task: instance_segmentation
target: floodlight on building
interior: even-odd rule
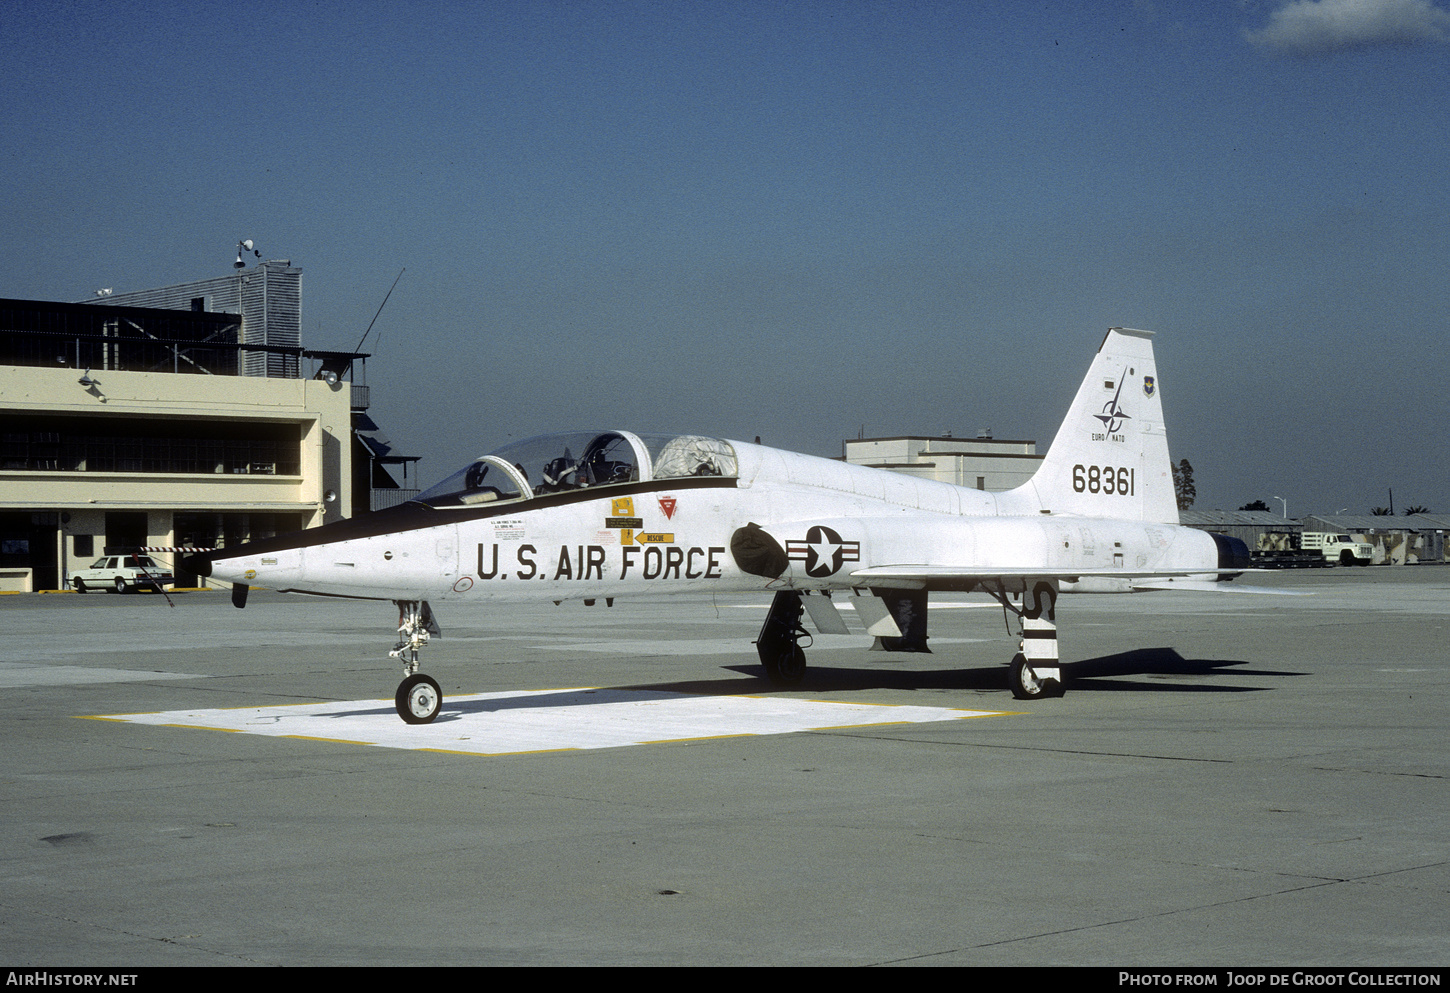
[[[260,258],[260,251],[254,249],[254,242],[250,239],[243,239],[238,242],[238,252],[236,261],[234,263],[234,268],[239,270],[245,268],[246,263],[243,259],[243,255],[249,253],[253,254],[256,258]]]

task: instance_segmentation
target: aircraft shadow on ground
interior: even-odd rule
[[[445,696],[443,708],[435,723],[441,723],[469,715],[558,708],[568,706],[583,706],[651,701],[658,698],[661,693],[696,692],[679,690],[672,686],[632,686],[567,689],[522,692],[518,695],[470,699],[465,696]],[[394,705],[381,703],[364,709],[333,712],[324,716],[335,719],[395,714]],[[738,681],[731,681],[731,685],[738,687]]]
[[[1229,659],[1187,659],[1172,647],[1142,649],[1065,663],[1070,691],[1249,692],[1272,688],[1267,686],[1233,685],[1188,678],[1232,675],[1265,677],[1305,675],[1298,672],[1238,668],[1248,663]],[[901,689],[914,690],[949,689],[981,691],[1007,689],[1008,670],[1004,664],[985,667],[907,668],[911,661],[897,655],[903,661],[891,669],[838,666],[813,660],[799,689],[816,691],[823,690]],[[762,680],[753,687],[742,688],[736,681],[705,681],[657,686],[682,692],[741,693],[764,692],[772,688]],[[761,666],[740,665],[726,667],[742,674],[764,676]],[[1134,676],[1148,677],[1141,680],[1122,678]]]
[[[439,722],[474,714],[648,701],[662,692],[704,696],[758,696],[783,689],[811,692],[841,692],[879,689],[1008,692],[1006,665],[982,667],[906,668],[899,663],[891,669],[836,666],[814,660],[798,687],[779,688],[766,681],[762,666],[743,664],[722,667],[749,679],[731,678],[678,681],[610,687],[567,689],[482,699],[446,698]],[[1244,668],[1246,661],[1218,659],[1185,659],[1176,649],[1164,647],[1135,650],[1066,663],[1070,692],[1124,692],[1231,693],[1264,691],[1273,686],[1216,683],[1186,678],[1224,676],[1287,677],[1308,675],[1303,672]],[[334,713],[328,716],[340,718],[392,713],[393,707],[383,704],[363,710]]]

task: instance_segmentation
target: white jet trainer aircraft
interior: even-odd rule
[[[487,454],[405,505],[326,526],[192,556],[186,563],[194,572],[233,582],[233,603],[243,607],[250,583],[295,593],[394,601],[400,609],[399,642],[391,654],[405,665],[395,704],[404,722],[433,721],[443,703],[438,682],[418,671],[418,651],[438,630],[430,604],[442,601],[464,605],[530,600],[594,600],[641,593],[761,591],[775,594],[755,647],[771,682],[792,686],[805,675],[803,611],[821,632],[847,633],[835,604],[846,598],[888,651],[926,651],[926,598],[931,591],[986,592],[1020,619],[1022,644],[1010,664],[1010,686],[1018,699],[1060,695],[1064,681],[1057,650],[1055,606],[1059,592],[1125,592],[1172,589],[1219,590],[1249,563],[1242,541],[1179,526],[1151,332],[1114,328],[1108,334],[1034,478],[1009,492],[987,492],[750,444],[693,435],[653,436],[615,430],[544,436],[511,444]]]

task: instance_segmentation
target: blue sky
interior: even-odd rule
[[[1291,514],[1416,503],[1450,512],[1447,316],[1450,300],[1450,6],[1429,0],[974,3],[95,3],[0,2],[4,146],[0,296],[68,301],[229,272],[238,238],[304,268],[304,344],[352,349],[400,269],[407,269],[366,346],[375,415],[401,449],[423,456],[424,485],[507,439],[580,425],[699,431],[836,456],[844,436],[994,432],[1047,445],[1107,326],[1155,329],[1171,450],[1195,466],[1201,508],[1286,497]]]

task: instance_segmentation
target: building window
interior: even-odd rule
[[[157,474],[244,474],[299,475],[301,467],[300,430],[296,424],[228,423],[212,420],[179,421],[127,420],[117,423],[65,417],[20,417],[8,423],[0,441],[0,469],[58,472],[127,472]]]

